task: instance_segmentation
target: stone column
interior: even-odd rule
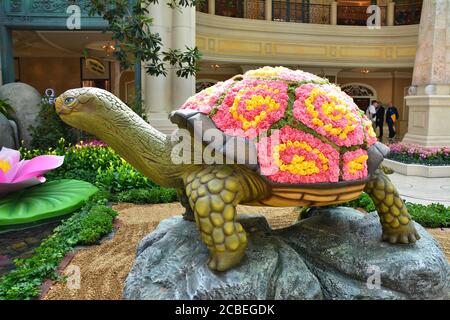
[[[152,125],[157,126],[163,121],[167,119],[167,113],[171,108],[172,103],[171,98],[171,79],[172,75],[169,71],[167,77],[162,76],[152,76],[145,73],[143,84],[145,87],[145,95],[143,95],[145,110]],[[149,15],[154,19],[153,21],[152,32],[158,32],[163,41],[163,47],[161,51],[164,51],[171,47],[172,43],[172,11],[164,2],[156,4],[149,5]],[[145,63],[143,67],[145,70]]]
[[[330,5],[330,24],[333,25],[337,25],[337,1],[332,1]]]
[[[403,140],[404,143],[413,143],[425,146],[439,146],[450,145],[450,131],[449,127],[450,115],[450,2],[446,0],[429,0],[423,2],[418,44],[413,76],[413,82],[405,101],[409,108],[409,116],[408,131]]]
[[[265,0],[265,20],[270,21],[272,20],[272,0]]]
[[[185,50],[186,46],[190,48],[195,47],[195,7],[186,7],[178,10],[177,9],[172,11],[172,19],[173,23],[172,28],[173,31],[172,36],[172,48],[176,49]],[[181,78],[176,76],[176,71],[175,68],[172,72],[172,105],[169,111],[176,110],[191,96],[195,93],[195,77]]]
[[[215,15],[215,0],[208,0],[208,13],[214,15]]]
[[[0,57],[2,61],[2,70],[1,68],[2,76],[2,83],[6,84],[7,83],[11,83],[15,81],[14,68],[13,48],[12,35],[12,31],[4,26],[0,25]]]
[[[394,20],[395,6],[395,2],[389,2],[387,5],[387,15],[386,20],[387,26],[394,26]]]
[[[195,92],[195,78],[191,77],[187,79],[176,77],[176,70],[172,68],[168,68],[167,76],[151,76],[143,72],[143,97],[146,111],[150,124],[159,130],[165,133],[170,134],[175,127],[168,119],[168,113],[173,110],[179,108],[184,101]],[[154,19],[152,31],[159,33],[163,41],[163,47],[161,51],[165,51],[171,48],[176,49],[185,50],[185,46],[191,47],[195,47],[195,7],[191,7],[176,9],[171,9],[164,1],[149,6],[149,16]],[[142,68],[145,69],[145,63]]]

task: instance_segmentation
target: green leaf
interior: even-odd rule
[[[28,223],[60,216],[70,213],[81,207],[83,202],[98,191],[96,187],[89,183],[84,181],[63,179],[49,182],[36,186],[30,189],[21,190],[11,194],[0,200],[0,227],[5,226]]]

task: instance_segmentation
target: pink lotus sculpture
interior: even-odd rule
[[[10,149],[3,147],[0,152],[0,196],[4,195],[8,193],[36,185],[45,182],[45,178],[43,174],[62,165],[64,161],[64,156],[45,155],[36,157],[30,160],[20,160],[20,152],[16,150]]]

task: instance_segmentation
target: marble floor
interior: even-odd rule
[[[422,204],[440,203],[450,207],[450,178],[429,178],[414,176],[408,176],[396,173],[389,175],[389,176],[399,191],[401,197],[410,202]]]

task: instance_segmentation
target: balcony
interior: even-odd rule
[[[423,0],[405,0],[399,3],[391,2],[384,6],[378,6],[377,12],[368,9],[372,1],[357,1],[361,5],[356,5],[350,1],[343,0],[337,1],[331,1],[330,4],[317,4],[313,3],[309,0],[203,0],[205,1],[197,6],[197,11],[220,16],[249,19],[300,23],[321,24],[342,25],[365,26],[369,17],[375,13],[379,14],[379,24],[383,26],[408,25],[419,24]]]

